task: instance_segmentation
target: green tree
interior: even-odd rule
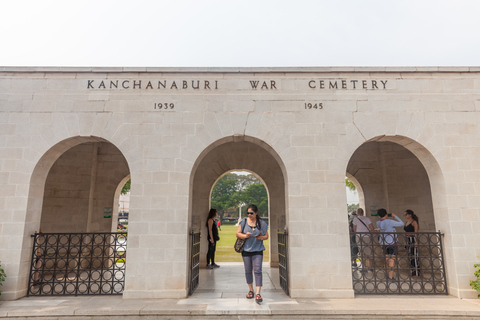
[[[265,217],[268,216],[268,195],[267,191],[265,187],[262,183],[252,183],[247,186],[241,191],[240,196],[241,201],[247,205],[254,204],[258,207],[259,211],[261,217]],[[246,211],[247,206],[244,210]]]
[[[357,203],[355,204],[347,204],[347,212],[349,212],[349,213],[354,211],[355,209],[355,211],[359,208],[359,204]]]
[[[350,179],[346,178],[345,179],[345,183],[347,188],[348,188],[352,191],[356,191],[356,188],[354,184]]]
[[[216,209],[220,217],[223,218],[224,213],[227,209],[238,206],[238,175],[229,173],[219,179],[215,185],[212,191],[211,198],[211,207]]]
[[[124,195],[128,193],[130,191],[131,179],[129,179],[125,184],[122,189],[121,194]]]

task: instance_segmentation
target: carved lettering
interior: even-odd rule
[[[277,89],[276,84],[277,83],[273,80],[270,80],[270,84],[266,81],[261,82],[261,84],[260,89],[264,90]],[[256,89],[259,88],[260,81],[258,81],[250,80],[250,84],[252,89]]]
[[[87,89],[131,89],[135,90],[142,89],[165,89],[176,90],[180,89],[187,90],[191,89],[196,90],[218,90],[218,80],[212,81],[208,80],[180,80],[178,85],[176,80],[166,80],[166,79],[151,81],[153,80],[134,79],[128,80],[126,79],[114,80],[91,80],[87,80]],[[264,81],[261,88],[265,89],[269,86],[273,89],[277,89],[276,82],[272,80],[270,83]],[[256,81],[251,84],[257,89],[260,81]],[[154,88],[155,81],[157,81],[157,88]],[[191,81],[191,86],[189,86],[190,81]],[[203,88],[201,83],[203,81]],[[143,80],[143,86],[141,85]]]
[[[311,89],[318,89],[322,90],[327,89],[327,85],[329,90],[337,90],[339,89],[344,90],[367,89],[376,90],[380,89],[386,89],[386,84],[388,80],[358,80],[354,79],[350,80],[346,79],[342,79],[334,80],[336,79],[329,80],[325,80],[319,79],[317,80],[307,80],[306,85]],[[383,88],[379,85],[380,82],[383,86]],[[361,87],[360,85],[356,86],[361,82]]]

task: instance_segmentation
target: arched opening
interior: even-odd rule
[[[365,208],[365,199],[363,189],[359,181],[353,176],[349,173],[347,172],[346,174],[346,178],[352,182],[355,188],[354,192],[347,187],[347,205],[354,204],[358,204],[358,207],[363,208]],[[348,210],[349,214],[352,210]]]
[[[243,170],[256,173],[263,181],[269,193],[269,212],[270,252],[269,263],[271,267],[278,267],[278,253],[277,232],[285,229],[287,225],[286,181],[284,165],[276,152],[268,145],[257,139],[249,137],[235,137],[226,138],[216,142],[205,149],[196,162],[192,171],[191,180],[191,200],[189,213],[191,230],[200,230],[201,234],[206,234],[207,230],[205,224],[210,205],[210,191],[217,180],[226,172],[234,170]],[[206,266],[207,242],[203,236],[200,245],[200,266]]]
[[[115,195],[118,186],[124,178],[130,174],[128,163],[120,150],[111,143],[101,138],[89,137],[76,137],[62,141],[45,153],[36,166],[31,180],[27,212],[27,227],[25,232],[30,235],[39,232],[34,241],[35,250],[30,241],[25,241],[23,246],[28,253],[23,260],[26,271],[30,269],[28,290],[28,295],[104,294],[109,291],[119,295],[123,290],[123,285],[108,284],[104,285],[91,285],[81,281],[80,292],[74,291],[72,283],[82,277],[103,279],[104,283],[108,279],[113,279],[114,272],[104,277],[99,275],[98,269],[108,269],[117,263],[118,259],[114,258],[116,236],[108,236],[112,229],[113,214],[116,200]],[[73,272],[73,268],[85,267],[96,272],[88,271],[81,274]],[[99,254],[112,256],[112,259],[99,258]],[[64,282],[63,287],[55,282],[60,280]],[[34,250],[35,261],[30,261]],[[91,236],[96,233],[103,234],[102,236]],[[64,270],[61,276],[56,270]],[[74,249],[75,244],[82,248]],[[106,247],[113,244],[111,249]],[[86,244],[92,245],[89,249]]]
[[[129,185],[126,189],[126,184],[130,182],[130,173],[119,183],[115,191],[113,207],[112,218],[111,231],[114,232],[119,231],[126,230],[126,225],[128,225],[129,207],[130,200],[130,196]]]
[[[440,169],[434,158],[424,147],[408,138],[396,136],[383,136],[365,142],[353,153],[348,163],[346,176],[361,188],[364,203],[363,208],[367,219],[361,224],[357,222],[357,229],[361,229],[365,226],[364,234],[357,234],[356,242],[352,243],[352,272],[354,291],[358,293],[419,293],[430,294],[447,293],[446,279],[443,254],[440,233],[434,234],[438,227],[436,217],[445,209],[444,186]],[[385,234],[370,234],[367,227],[371,220],[373,228],[381,228],[377,223],[381,219],[376,212],[383,207],[389,214],[394,213],[401,219],[396,227],[397,234],[391,243],[385,240]],[[404,213],[409,208],[419,217],[419,233],[411,237],[405,232],[403,227],[407,220]],[[353,249],[358,246],[358,257]],[[360,264],[355,263],[356,257]]]
[[[242,258],[240,254],[236,253],[232,245],[235,241],[235,236],[239,223],[242,219],[247,217],[247,206],[254,203],[259,209],[259,215],[263,221],[269,223],[269,211],[268,190],[263,180],[253,172],[233,170],[225,173],[217,179],[212,188],[210,195],[211,202],[210,207],[216,209],[218,214],[216,221],[219,229],[220,239],[216,245],[215,262],[242,262]],[[265,243],[264,262],[269,262],[270,252],[270,237]]]
[[[435,231],[435,221],[433,211],[432,195],[429,177],[423,165],[417,157],[406,148],[396,143],[388,141],[371,141],[363,144],[354,152],[347,166],[347,176],[355,183],[356,187],[360,187],[364,200],[363,207],[368,217],[379,208],[384,208],[389,212],[403,214],[406,209],[411,209],[421,217],[422,231]],[[374,216],[372,221],[375,222],[379,219]]]

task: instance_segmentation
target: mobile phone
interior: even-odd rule
[[[387,213],[388,218],[389,217],[392,217],[392,213]]]

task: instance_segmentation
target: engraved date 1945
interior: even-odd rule
[[[323,109],[323,103],[304,103],[305,107],[305,109]]]

